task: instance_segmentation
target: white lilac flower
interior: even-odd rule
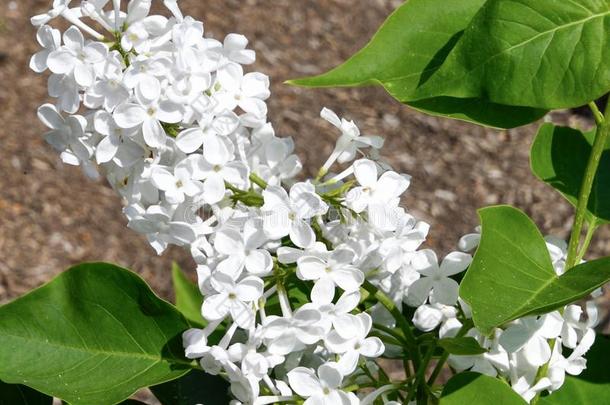
[[[375,207],[383,207],[389,205],[398,205],[399,197],[408,187],[410,183],[409,177],[390,171],[384,173],[378,178],[377,165],[372,161],[365,159],[361,159],[353,163],[354,170],[354,174],[360,186],[354,188],[348,193],[346,197],[348,204],[355,212],[359,213],[368,208]]]
[[[108,112],[112,112],[120,104],[129,98],[130,94],[127,87],[122,80],[125,67],[123,59],[118,51],[112,51],[98,73],[98,79],[93,86],[89,87],[84,95],[83,104],[89,108],[98,108],[101,106]]]
[[[449,277],[462,272],[470,265],[472,258],[470,255],[459,252],[453,252],[446,256],[439,266],[436,254],[430,250],[422,250],[415,255],[412,260],[412,265],[423,277],[414,282],[409,289],[409,294],[406,301],[409,305],[418,306],[426,302],[429,297],[431,302],[447,305],[453,305],[457,302],[459,285],[456,281]]]
[[[172,204],[179,204],[185,201],[186,197],[194,197],[202,193],[204,184],[194,178],[194,170],[193,165],[187,158],[175,165],[173,172],[161,166],[152,167],[150,176],[152,184],[160,190],[164,192],[165,197],[168,202]]]
[[[357,268],[353,264],[355,257],[354,253],[350,250],[346,249],[338,249],[328,253],[322,257],[316,256],[302,256],[297,261],[297,276],[303,280],[314,280],[315,282],[313,289],[314,293],[319,289],[327,291],[333,289],[337,286],[345,291],[350,292],[357,291],[364,281],[364,274]]]
[[[267,242],[267,238],[262,228],[262,220],[258,219],[250,219],[245,223],[243,232],[230,228],[222,230],[216,233],[214,244],[215,250],[222,254],[226,255],[226,259],[219,263],[217,270],[224,273],[238,276],[244,267],[248,273],[261,277],[268,275],[272,269],[273,261],[270,251],[260,248]]]
[[[229,276],[222,273],[215,273],[211,278],[211,284],[217,293],[207,297],[202,307],[202,315],[207,319],[212,321],[224,319],[229,313],[233,320],[242,328],[247,329],[253,326],[254,318],[254,313],[250,304],[260,298],[263,292],[263,282],[259,277],[250,276],[236,282]]]
[[[357,151],[361,148],[370,148],[378,149],[382,147],[384,142],[383,138],[376,136],[361,136],[360,131],[353,121],[348,121],[339,117],[331,110],[327,108],[323,108],[320,114],[321,117],[330,123],[341,131],[341,135],[337,142],[333,152],[323,167],[325,173],[336,159],[340,163],[344,163],[354,159]]]
[[[258,117],[264,117],[267,113],[267,108],[264,102],[269,96],[269,80],[267,76],[256,72],[244,74],[243,69],[239,64],[234,63],[230,63],[219,71],[217,80],[220,90],[213,94],[221,109],[233,110],[238,106],[244,111]]]
[[[90,42],[86,43],[83,35],[79,29],[72,25],[64,34],[63,39],[64,45],[50,53],[47,60],[48,67],[51,72],[62,75],[73,75],[77,84],[84,87],[88,87],[94,84],[96,76],[96,65],[105,61],[108,53],[108,49],[103,43],[97,42]]]
[[[124,103],[118,106],[114,112],[113,116],[118,126],[125,129],[129,129],[137,127],[142,129],[143,136],[145,141],[148,146],[155,148],[161,147],[165,144],[167,136],[162,124],[174,124],[179,123],[182,119],[182,106],[161,98],[159,89],[157,95],[148,99],[140,94],[136,95],[138,103],[130,102]],[[150,86],[158,86],[154,79],[149,82]]]
[[[372,317],[366,313],[361,313],[357,315],[352,315],[353,319],[352,324],[352,336],[346,338],[336,330],[330,332],[326,338],[325,343],[326,347],[332,352],[342,354],[342,358],[347,358],[346,363],[350,363],[352,367],[344,366],[347,370],[353,371],[358,363],[360,356],[375,358],[380,356],[384,352],[385,348],[381,340],[377,337],[368,337],[372,327]]]
[[[312,289],[311,296],[311,303],[306,304],[301,308],[313,308],[321,313],[322,318],[319,324],[323,326],[325,331],[328,332],[333,328],[340,336],[347,339],[353,336],[355,331],[352,327],[354,322],[353,318],[350,314],[357,306],[361,299],[361,295],[359,291],[346,292],[341,295],[335,304],[333,301],[335,293],[335,288],[330,284],[325,284],[325,288]]]
[[[32,56],[29,65],[32,70],[38,73],[44,72],[48,67],[48,58],[50,54],[58,49],[61,45],[61,35],[59,31],[47,25],[43,25],[38,29],[37,36],[37,41],[43,49]]]
[[[38,110],[38,117],[51,131],[45,134],[45,139],[58,151],[62,153],[62,159],[65,163],[79,166],[80,162],[87,161],[92,155],[93,149],[88,140],[89,136],[85,132],[87,123],[84,117],[77,115],[69,116],[64,119],[54,106],[50,104],[44,104]]]
[[[343,377],[337,365],[323,364],[318,369],[316,374],[313,369],[302,367],[298,367],[294,369],[288,374],[288,378],[291,388],[299,395],[307,399],[303,405],[348,405],[353,403],[350,394],[340,390]]]
[[[108,162],[114,158],[121,147],[123,143],[132,143],[136,134],[135,130],[124,129],[119,127],[114,120],[111,114],[106,111],[100,110],[94,115],[94,128],[96,132],[102,136],[102,140],[97,144],[95,156],[98,164]],[[125,146],[122,150],[128,150]]]
[[[315,234],[309,223],[310,219],[317,215],[324,215],[329,208],[316,193],[314,186],[309,183],[297,183],[291,187],[289,195],[283,188],[276,186],[269,186],[263,191],[264,203],[261,209],[264,215],[264,230],[271,239],[278,239],[288,235],[295,245],[304,248],[311,246],[315,241]]]
[[[265,330],[264,335],[265,341],[270,352],[278,355],[285,355],[302,349],[308,345],[312,345],[321,339],[325,334],[324,328],[318,325],[321,320],[321,312],[316,310],[304,308],[296,311],[293,316],[287,317],[269,316],[263,325]]]

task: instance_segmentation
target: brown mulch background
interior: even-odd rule
[[[414,176],[405,201],[407,208],[433,225],[427,245],[445,253],[454,248],[460,235],[471,231],[478,223],[476,208],[486,205],[504,203],[516,205],[531,214],[544,232],[565,237],[571,224],[572,209],[553,190],[537,181],[529,171],[528,152],[537,125],[503,132],[481,128],[474,125],[426,116],[409,109],[390,98],[383,90],[374,88],[310,90],[285,86],[283,80],[321,72],[340,63],[365,44],[388,14],[402,2],[394,0],[181,0],[184,13],[204,20],[207,34],[220,39],[230,32],[245,33],[259,56],[254,68],[270,75],[273,95],[269,101],[269,117],[279,135],[293,136],[308,173],[314,173],[330,152],[337,135],[329,125],[318,117],[323,105],[356,121],[364,132],[387,136],[384,154],[398,170]],[[46,79],[28,70],[29,57],[37,48],[34,29],[29,23],[29,16],[47,10],[52,0],[0,0],[0,212],[0,303],[6,302],[47,281],[65,268],[82,261],[110,261],[138,271],[163,297],[171,297],[170,266],[173,259],[187,269],[194,268],[187,252],[175,247],[161,257],[157,257],[144,238],[126,229],[119,199],[112,190],[85,178],[80,169],[64,165],[42,138],[45,129],[35,116],[36,107],[46,101]],[[593,256],[610,253],[610,234],[606,228],[594,240]],[[586,119],[562,112],[553,116],[555,120],[581,126],[591,126]]]

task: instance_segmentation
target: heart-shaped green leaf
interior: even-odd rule
[[[444,338],[438,340],[438,345],[446,351],[451,354],[456,355],[476,355],[486,353],[488,350],[480,346],[477,340],[472,337],[456,337],[454,338]]]
[[[508,206],[496,206],[479,210],[482,226],[481,241],[473,260],[460,286],[460,296],[471,306],[475,325],[483,334],[490,334],[494,328],[513,320],[527,315],[544,314],[584,297],[610,280],[610,257],[588,262],[575,267],[559,277],[555,273],[544,239],[534,223],[521,210]]]
[[[562,405],[585,404],[606,404],[610,403],[610,373],[608,373],[608,360],[610,357],[610,338],[607,336],[597,335],[594,345],[586,355],[587,361],[587,366],[583,373],[577,376],[566,376],[566,380],[559,390],[546,397],[542,398],[539,403],[543,405]]]
[[[527,106],[546,109],[567,108],[583,105],[610,91],[610,0],[488,0],[471,21],[463,36],[439,69],[435,72],[408,97],[411,101],[421,98],[444,96],[463,98],[480,98],[501,104]],[[385,84],[392,93],[412,86],[400,79]]]
[[[456,1],[434,0],[410,0],[396,10],[384,23],[372,39],[370,43],[343,64],[324,74],[314,77],[289,81],[290,84],[312,87],[352,86],[381,84],[398,100],[422,111],[436,115],[445,116],[500,128],[516,127],[535,121],[545,114],[545,110],[507,106],[488,102],[485,98],[477,96],[467,100],[450,97],[437,97],[433,93],[416,101],[411,97],[419,85],[427,80],[443,63],[462,35],[464,29],[484,4],[486,0],[466,0]]]
[[[8,384],[0,381],[0,405],[52,405],[53,401],[52,397],[43,394],[23,385],[13,384]]]
[[[587,164],[595,137],[595,132],[589,132],[585,133],[568,127],[558,127],[550,123],[542,125],[531,148],[531,165],[533,173],[541,180],[549,184],[561,193],[572,205],[576,206],[581,185],[584,179]],[[610,222],[610,141],[604,151],[595,177],[591,194],[588,205],[588,219],[601,223]]]
[[[203,326],[204,320],[201,314],[201,308],[203,301],[203,297],[197,285],[187,278],[184,273],[178,265],[175,262],[172,267],[172,277],[175,295],[176,308],[195,326]]]
[[[505,383],[498,379],[472,372],[465,372],[456,375],[448,381],[443,390],[440,400],[439,405],[487,405],[491,404],[504,405],[526,405],[525,401]]]
[[[154,395],[160,400],[163,405],[191,405],[195,404],[210,405],[224,405],[229,403],[230,399],[228,395],[229,385],[227,381],[220,377],[210,375],[198,370],[194,370],[180,378],[163,384],[151,387],[150,388]]]
[[[157,297],[140,277],[129,271],[110,264],[97,263],[79,265],[68,270],[49,283],[0,308],[0,378],[7,382],[23,384],[76,405],[106,405],[119,402],[129,397],[140,388],[165,382],[180,377],[192,368],[190,361],[183,357],[181,333],[189,327],[186,320],[174,307]]]

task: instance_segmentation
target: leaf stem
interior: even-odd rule
[[[579,194],[575,218],[570,238],[566,263],[566,271],[568,271],[576,264],[578,256],[580,244],[580,239],[587,212],[588,204],[597,170],[601,159],[602,154],[606,145],[610,131],[609,121],[610,117],[610,100],[607,105],[603,119],[598,125],[593,146]],[[600,119],[596,115],[596,120]]]

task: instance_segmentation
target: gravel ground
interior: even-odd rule
[[[379,89],[368,88],[350,89],[308,90],[283,85],[284,80],[323,71],[338,64],[364,45],[387,15],[402,2],[394,0],[181,0],[184,12],[205,21],[207,34],[220,39],[230,32],[239,32],[249,37],[259,57],[253,68],[270,75],[273,94],[269,101],[269,116],[279,134],[293,137],[305,165],[305,174],[313,174],[331,150],[336,134],[318,115],[324,105],[357,122],[365,133],[385,135],[387,139],[384,154],[396,169],[414,176],[405,200],[406,207],[432,225],[428,245],[444,254],[455,246],[459,236],[472,230],[478,223],[476,208],[501,203],[512,204],[526,210],[546,233],[566,237],[571,223],[572,210],[553,190],[535,180],[529,169],[528,152],[537,125],[501,132],[459,122],[425,116],[402,106]],[[157,257],[144,238],[126,229],[119,200],[107,186],[87,180],[78,168],[64,166],[42,139],[44,129],[35,116],[36,107],[47,99],[45,79],[27,70],[29,56],[36,50],[35,31],[28,23],[29,16],[47,9],[50,0],[0,0],[0,170],[0,302],[6,302],[41,284],[71,265],[84,261],[110,261],[138,271],[162,296],[171,297],[169,268],[173,259],[189,270],[193,267],[188,254],[180,249],[171,249],[161,257]],[[594,240],[593,257],[609,251],[609,233],[605,229]],[[589,122],[564,112],[555,114],[554,120],[584,127],[590,126]]]

